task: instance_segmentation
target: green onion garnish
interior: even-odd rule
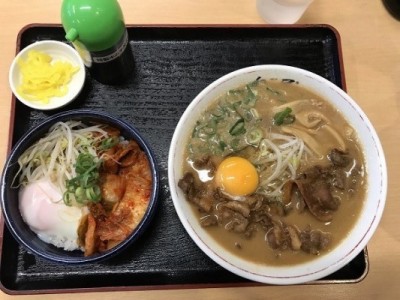
[[[113,147],[117,144],[119,143],[119,141],[118,137],[110,137],[103,140],[98,148],[99,151],[104,151],[109,149]]]
[[[233,136],[237,136],[246,132],[244,121],[243,119],[239,119],[231,128],[229,131],[229,133]]]
[[[290,113],[292,113],[292,109],[290,107],[286,107],[283,111],[276,113],[273,118],[274,120],[274,124],[279,126],[285,124],[290,124],[294,122],[295,120],[295,116]]]
[[[101,199],[101,192],[99,184],[99,168],[102,161],[95,161],[95,157],[88,153],[80,153],[78,157],[75,165],[75,169],[77,176],[69,180],[67,180],[66,185],[67,189],[63,196],[64,203],[69,206],[73,205],[72,204],[73,200],[80,204],[86,204],[90,202],[99,202]]]

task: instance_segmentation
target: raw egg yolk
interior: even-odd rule
[[[222,162],[218,167],[215,177],[216,185],[222,189],[226,193],[233,196],[243,196],[251,194],[256,190],[259,183],[258,174],[255,167],[246,159],[239,157],[229,157],[222,161]]]

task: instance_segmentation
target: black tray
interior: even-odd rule
[[[210,26],[128,26],[129,39],[135,59],[135,72],[127,83],[113,87],[100,84],[88,76],[84,89],[78,99],[63,109],[86,108],[107,112],[120,117],[136,126],[153,147],[161,170],[161,182],[160,205],[150,228],[142,238],[121,255],[105,262],[92,265],[72,266],[50,263],[22,249],[4,227],[1,259],[1,289],[7,293],[15,294],[56,293],[78,291],[157,289],[177,288],[239,286],[261,285],[241,278],[223,269],[208,258],[192,241],[177,217],[169,193],[167,175],[167,161],[169,145],[176,125],[182,113],[193,98],[212,81],[229,72],[244,67],[261,64],[283,64],[303,68],[321,75],[345,90],[345,83],[339,35],[332,27],[324,25],[312,26]],[[16,142],[24,132],[48,116],[58,111],[44,112],[29,109],[13,98],[10,146]],[[349,283],[361,281],[368,273],[368,256],[365,248],[352,262],[333,274],[311,284],[328,283]],[[64,41],[64,30],[58,25],[42,25],[36,24],[25,27],[18,36],[17,51],[35,41],[49,39]]]

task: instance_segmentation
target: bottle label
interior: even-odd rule
[[[103,51],[95,52],[91,52],[92,56],[92,61],[95,63],[106,63],[112,61],[120,56],[125,50],[128,44],[128,35],[126,29],[124,33],[124,34],[118,43],[113,47],[109,49]]]

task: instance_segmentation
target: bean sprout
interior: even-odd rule
[[[60,190],[61,192],[65,192],[66,188],[66,180],[70,179],[76,176],[74,165],[80,153],[89,153],[97,158],[96,146],[99,142],[108,136],[108,133],[99,125],[88,126],[79,121],[68,121],[66,122],[58,122],[52,126],[46,135],[26,150],[18,159],[19,169],[14,179],[14,183],[19,175],[17,187],[45,179],[52,181]]]
[[[257,158],[253,162],[257,167],[260,177],[260,185],[257,192],[265,195],[269,197],[279,197],[282,193],[282,188],[287,180],[295,180],[297,173],[301,160],[307,159],[307,156],[312,154],[305,145],[302,139],[291,135],[285,135],[273,133],[270,133],[268,138],[264,138],[260,143],[260,145]]]

